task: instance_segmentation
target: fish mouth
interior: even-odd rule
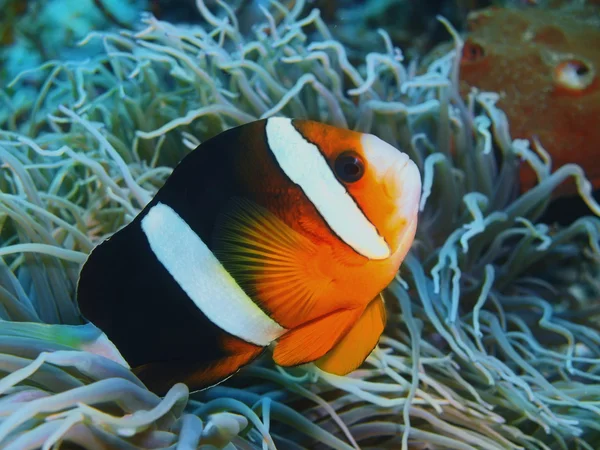
[[[403,166],[399,173],[399,177],[403,179],[403,187],[405,188],[402,193],[404,210],[408,216],[412,215],[416,216],[418,212],[418,208],[420,200],[422,187],[421,180],[421,176],[418,167],[410,158]]]
[[[387,194],[394,203],[396,207],[396,216],[394,221],[405,222],[405,227],[410,225],[412,221],[417,219],[419,205],[421,194],[421,176],[418,167],[407,155],[403,153],[404,158],[389,169],[385,185]]]
[[[396,229],[401,236],[414,227],[414,223],[417,219],[421,192],[421,176],[417,166],[408,155],[390,144],[371,134],[364,134],[361,139],[362,146],[366,159],[375,169],[377,180],[383,187],[383,192],[386,196],[388,201],[394,205],[395,213],[388,220],[388,229]]]
[[[408,154],[403,152],[395,147],[372,134],[364,134],[361,139],[361,143],[367,160],[376,169],[378,181],[383,183],[383,189],[388,198],[394,202],[400,202],[402,198],[407,196],[412,197],[417,197],[416,201],[419,201],[421,185],[421,179],[420,174],[416,165],[410,158]],[[409,206],[400,208],[407,213],[412,213],[412,202]]]

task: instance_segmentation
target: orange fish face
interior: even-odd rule
[[[249,283],[254,297],[286,331],[277,341],[273,355],[275,362],[283,366],[292,366],[313,361],[324,370],[341,375],[349,372],[361,364],[376,344],[385,326],[385,306],[380,294],[394,277],[414,238],[421,187],[420,172],[408,156],[375,136],[308,121],[270,118],[265,125],[267,147],[276,161],[278,172],[292,182],[282,207],[270,209],[287,223],[277,227],[274,217],[269,228],[286,234],[279,239],[269,234],[264,239],[272,242],[263,245],[252,242],[252,252],[258,247],[261,260]],[[281,198],[282,185],[271,178],[270,186],[278,185],[274,198]],[[257,230],[268,226],[253,225],[250,229]],[[294,190],[301,190],[303,195],[296,195]]]
[[[291,250],[272,252],[279,254],[285,253],[295,261],[287,263],[286,267],[294,267],[294,275],[288,278],[300,282],[301,288],[291,289],[290,283],[267,276],[266,272],[279,263],[268,264],[263,261],[261,271],[251,279],[259,300],[279,323],[288,329],[340,309],[363,308],[389,284],[395,275],[414,238],[421,187],[419,170],[408,156],[375,136],[305,120],[270,118],[264,124],[266,162],[264,166],[240,164],[240,177],[249,199],[267,209],[297,235],[296,242],[306,242]],[[250,134],[241,138],[248,143],[252,138]],[[296,298],[307,299],[299,303]],[[251,186],[261,186],[252,191]]]
[[[408,156],[374,135],[336,128],[313,122],[295,120],[294,125],[306,139],[317,144],[326,158],[331,169],[362,212],[373,225],[385,242],[388,252],[371,258],[377,260],[394,259],[395,271],[407,252],[414,237],[417,222],[418,206],[421,190],[421,179],[418,169]]]
[[[461,89],[464,94],[472,87],[501,94],[498,105],[508,116],[512,138],[538,139],[542,146],[552,156],[552,171],[569,162],[581,165],[597,190],[600,186],[600,164],[595,156],[600,142],[600,129],[597,125],[597,119],[600,115],[600,46],[593,44],[600,41],[600,15],[597,7],[589,5],[589,9],[545,10],[540,8],[520,10],[489,8],[469,15],[469,34],[464,46],[460,66]],[[537,184],[535,173],[524,164],[520,174],[522,192]],[[573,194],[576,186],[570,182],[562,185],[556,195]]]

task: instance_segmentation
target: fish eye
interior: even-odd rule
[[[583,91],[591,85],[594,78],[594,71],[586,62],[576,59],[571,59],[560,62],[554,69],[554,78],[556,83],[563,88],[574,91]]]
[[[463,62],[475,62],[481,59],[485,56],[485,52],[483,47],[481,45],[474,42],[470,40],[464,42],[462,51],[461,60]]]
[[[340,154],[335,161],[334,168],[336,176],[341,180],[348,183],[352,183],[358,181],[364,174],[364,163],[361,157],[356,153],[352,151],[347,151]]]

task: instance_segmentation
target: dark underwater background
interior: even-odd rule
[[[354,1],[75,0],[0,0],[0,449],[193,449],[472,449],[600,450],[600,204],[600,2],[591,0],[454,1],[376,0]],[[423,186],[417,236],[398,276],[385,292],[389,322],[377,348],[359,369],[344,378],[328,374],[310,365],[283,371],[267,355],[218,387],[193,394],[179,383],[162,399],[146,389],[99,328],[84,323],[73,300],[79,269],[93,246],[132,220],[164,182],[177,162],[197,145],[228,128],[273,115],[310,119],[374,134],[410,155],[421,171]]]

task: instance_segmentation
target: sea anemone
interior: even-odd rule
[[[0,446],[8,450],[80,445],[85,448],[272,448],[527,449],[596,449],[600,440],[600,338],[597,306],[600,219],[583,216],[564,229],[537,222],[547,205],[550,192],[565,179],[574,178],[581,196],[596,215],[600,212],[580,167],[568,164],[553,173],[542,144],[510,139],[506,116],[495,106],[496,94],[473,91],[465,101],[458,92],[456,55],[461,55],[462,40],[442,18],[455,39],[455,48],[422,71],[403,62],[402,54],[381,31],[381,51],[369,53],[362,66],[354,67],[315,9],[302,19],[303,0],[289,10],[273,1],[279,20],[265,8],[265,22],[254,27],[252,37],[241,33],[231,10],[219,19],[200,0],[196,3],[209,26],[176,26],[145,14],[141,30],[91,34],[81,42],[101,41],[103,54],[83,62],[49,61],[36,70],[47,78],[32,97],[22,87],[30,72],[19,75],[0,96],[4,112],[0,112],[0,279]],[[275,366],[268,357],[246,368],[227,383],[192,395],[184,384],[177,384],[161,399],[145,388],[100,329],[81,320],[73,298],[79,268],[92,246],[131,220],[162,184],[180,158],[207,139],[228,128],[272,115],[311,119],[375,134],[411,155],[424,175],[419,229],[411,252],[385,295],[389,321],[380,343],[361,368],[344,378],[326,373],[310,364],[288,370]],[[516,183],[520,163],[532,165],[540,184],[519,197]]]

